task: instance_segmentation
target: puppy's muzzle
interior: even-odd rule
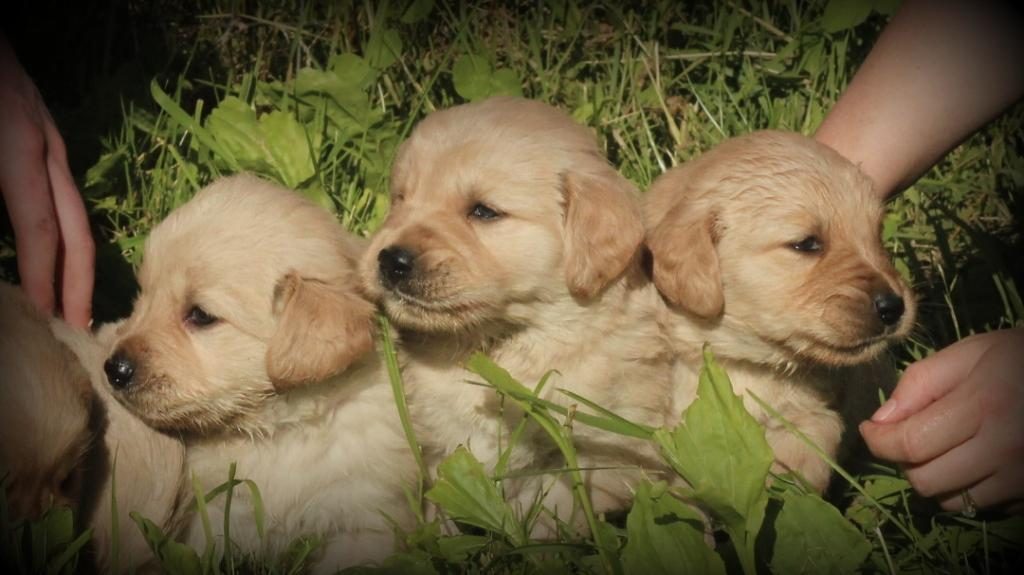
[[[415,272],[415,254],[402,246],[390,246],[380,251],[378,255],[378,261],[380,280],[384,287],[390,289],[397,287],[409,281]]]
[[[104,371],[110,384],[114,389],[123,390],[127,388],[132,384],[136,370],[134,363],[122,351],[116,351],[104,364]]]
[[[873,303],[876,312],[879,318],[885,326],[890,327],[898,323],[903,315],[905,310],[905,305],[903,299],[897,294],[891,292],[887,292],[874,296]]]

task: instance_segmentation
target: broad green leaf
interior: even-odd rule
[[[844,518],[837,509],[814,494],[802,494],[788,491],[783,494],[783,506],[774,524],[776,536],[771,564],[773,573],[800,574],[841,574],[857,572],[871,551],[871,545],[856,527]]]
[[[469,54],[459,57],[453,65],[452,74],[453,82],[456,92],[465,99],[472,101],[483,99],[489,95],[489,78],[493,71],[490,62],[483,56]]]
[[[218,148],[222,149],[239,163],[241,167],[266,174],[272,174],[271,167],[267,161],[261,143],[261,132],[256,113],[247,103],[233,96],[228,96],[210,114],[206,120],[206,129],[216,142]]]
[[[74,535],[74,523],[71,509],[63,506],[55,506],[48,509],[38,521],[32,522],[30,526],[33,572],[43,572],[47,568],[51,557],[59,553],[67,544],[71,542]]]
[[[746,410],[741,399],[732,392],[731,382],[725,372],[714,361],[710,352],[706,350],[704,356],[704,366],[699,376],[698,397],[684,413],[682,423],[672,431],[660,430],[654,433],[663,452],[675,470],[693,487],[696,497],[711,508],[717,517],[728,523],[742,520],[763,512],[767,494],[764,485],[774,456],[764,437],[764,429]]]
[[[763,521],[768,498],[765,482],[774,456],[765,439],[763,428],[746,410],[741,399],[733,393],[730,380],[724,370],[716,364],[707,345],[704,351],[704,365],[699,375],[698,397],[684,413],[682,423],[671,431],[659,429],[654,436],[668,462],[693,487],[695,499],[711,512],[714,518],[722,522],[739,548],[745,571],[749,573],[753,570],[753,544]]]
[[[315,174],[315,169],[305,129],[288,113],[281,111],[273,111],[263,116],[259,122],[261,139],[260,143],[266,151],[267,160],[273,165],[280,181],[290,188],[296,188]]]
[[[394,29],[377,26],[371,33],[365,49],[365,56],[370,65],[378,70],[383,70],[398,60],[402,56],[403,44],[398,31]]]
[[[491,77],[490,82],[490,95],[500,95],[517,96],[521,97],[523,93],[520,79],[513,69],[502,68],[496,70]]]
[[[378,74],[362,57],[352,53],[344,53],[331,56],[328,62],[328,67],[344,85],[364,90],[370,87],[376,79]]]
[[[871,12],[872,2],[860,0],[830,0],[826,6],[822,19],[822,23],[826,32],[835,33],[855,27],[865,21]]]
[[[400,21],[405,24],[413,24],[421,21],[428,17],[433,10],[435,4],[434,0],[413,0],[403,12],[401,16]]]
[[[366,129],[380,117],[380,112],[372,108],[362,85],[355,77],[358,71],[342,75],[336,73],[308,68],[299,69],[293,84],[294,92],[317,110],[321,109],[343,133],[354,134]],[[317,94],[327,96],[328,100],[318,99],[312,96]]]
[[[49,549],[55,549],[71,542],[74,536],[74,522],[73,513],[71,509],[65,506],[53,506],[45,513],[43,522],[46,544]]]
[[[470,101],[477,101],[497,95],[504,95],[521,96],[522,92],[520,80],[512,70],[504,69],[495,70],[488,58],[477,54],[469,54],[459,57],[452,69],[452,78],[457,94]]]
[[[632,508],[627,519],[628,541],[623,551],[623,565],[627,574],[674,574],[682,571],[705,574],[725,574],[724,562],[704,541],[704,520],[698,512],[669,494],[663,482],[652,484],[644,482],[638,485]]]
[[[426,497],[440,506],[453,519],[499,534],[507,535],[512,541],[522,541],[521,530],[511,508],[502,497],[492,479],[485,473],[483,465],[465,447],[461,446],[440,464],[437,471],[438,477],[432,488],[426,493]]]

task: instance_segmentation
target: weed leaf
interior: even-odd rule
[[[273,167],[280,181],[290,188],[296,188],[315,174],[315,170],[305,129],[289,112],[273,111],[260,118],[260,144],[265,151],[266,159]]]
[[[499,534],[505,534],[515,541],[521,540],[520,529],[511,508],[502,497],[492,479],[487,476],[481,463],[465,447],[460,446],[438,466],[438,477],[433,487],[427,492],[426,497],[439,505],[453,519]]]
[[[704,348],[704,365],[699,375],[698,397],[684,413],[682,423],[671,431],[661,429],[655,432],[655,438],[669,463],[694,488],[694,497],[723,523],[738,547],[748,573],[753,571],[753,543],[763,521],[768,498],[765,481],[774,456],[765,439],[763,427],[745,410],[741,399],[733,393],[731,383],[725,371],[715,362],[709,348]]]
[[[397,30],[390,28],[383,28],[378,26],[372,32],[366,46],[366,58],[371,66],[378,70],[382,70],[397,61],[403,50],[403,43]]]
[[[783,506],[775,522],[776,537],[771,564],[773,573],[802,574],[836,574],[855,573],[864,562],[871,550],[871,545],[863,535],[832,506],[814,494],[801,494],[786,490],[783,494]]]
[[[704,520],[698,512],[669,494],[663,482],[652,484],[645,482],[638,485],[633,507],[627,518],[628,541],[623,552],[623,565],[626,574],[665,574],[678,573],[682,571],[706,574],[725,574],[724,562],[704,541]]]
[[[484,56],[476,54],[468,54],[460,57],[456,61],[452,70],[452,77],[456,92],[465,99],[471,101],[476,101],[499,95],[522,96],[522,89],[519,79],[514,71],[507,69],[501,69],[495,70],[490,61]]]

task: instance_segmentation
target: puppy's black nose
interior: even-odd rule
[[[887,326],[891,326],[897,323],[903,315],[905,308],[903,299],[895,293],[887,292],[876,296],[873,301],[874,306],[880,320]]]
[[[382,282],[386,287],[392,287],[405,281],[413,274],[415,254],[400,246],[391,246],[380,251],[378,255],[379,270]]]
[[[104,364],[104,370],[110,384],[113,388],[121,390],[131,385],[135,371],[135,367],[125,354],[116,351]]]

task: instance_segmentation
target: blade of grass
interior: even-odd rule
[[[429,471],[424,460],[421,447],[416,437],[409,411],[398,361],[397,353],[391,337],[391,329],[390,324],[385,316],[378,314],[378,331],[382,346],[382,351],[402,428],[419,471],[419,476],[417,484],[417,500],[420,506],[416,510],[420,520],[424,521],[423,506],[425,501],[424,494],[430,480]]]

